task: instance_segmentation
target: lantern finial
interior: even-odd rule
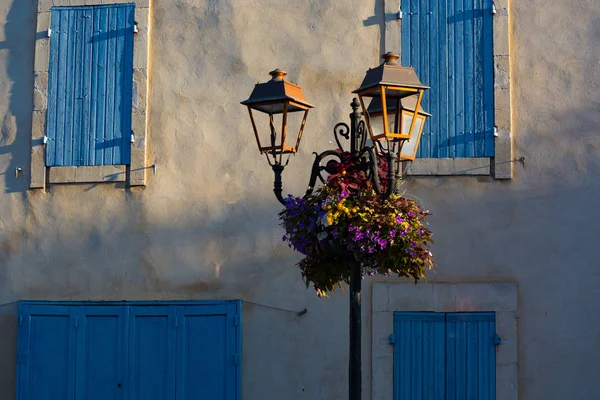
[[[285,76],[287,75],[287,72],[279,69],[275,69],[269,73],[272,77],[272,81],[283,81]]]
[[[387,65],[398,65],[398,61],[400,57],[399,55],[392,52],[387,52],[380,57],[383,59],[384,59],[384,63]]]

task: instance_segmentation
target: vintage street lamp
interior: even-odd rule
[[[372,180],[375,191],[383,200],[388,198],[395,190],[401,160],[414,160],[425,121],[430,114],[424,112],[420,106],[426,86],[420,82],[413,68],[402,67],[398,63],[399,55],[387,53],[382,56],[384,63],[368,71],[359,89],[354,91],[359,99],[354,98],[351,105],[353,111],[350,115],[350,126],[339,122],[334,128],[334,136],[339,149],[328,150],[316,155],[306,195],[311,194],[318,179],[324,183],[334,157],[340,160],[344,149],[340,138],[350,140],[350,154],[364,161],[368,177]],[[256,85],[249,99],[240,103],[247,106],[260,153],[265,155],[274,172],[274,192],[277,199],[285,205],[282,194],[282,173],[289,160],[289,156],[297,152],[305,125],[308,111],[315,106],[307,102],[300,87],[284,80],[286,73],[278,69],[271,72],[272,79],[268,82]],[[360,400],[362,391],[361,356],[361,313],[360,296],[362,275],[360,261],[348,260],[350,271],[350,321],[349,400]],[[288,130],[289,114],[304,111],[297,136],[288,142]],[[383,191],[379,182],[378,154],[384,155],[388,163],[387,190]],[[258,126],[252,110],[267,114],[269,118],[267,126]],[[281,128],[278,134],[275,120],[277,116],[281,116]],[[373,143],[366,146],[367,130]],[[365,108],[365,98],[372,98],[369,106]],[[284,161],[285,154],[288,158]]]

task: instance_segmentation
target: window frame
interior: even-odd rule
[[[518,400],[517,305],[517,284],[505,282],[489,283],[423,283],[415,284],[408,281],[374,281],[372,289],[371,334],[371,382],[372,400],[387,400],[393,398],[394,382],[394,346],[390,344],[390,336],[394,331],[394,312],[440,312],[447,313],[480,312],[494,312],[496,317],[496,330],[501,342],[496,348],[496,400]]]
[[[512,179],[514,162],[513,153],[512,115],[511,98],[510,43],[511,22],[510,15],[510,0],[494,0],[495,12],[493,16],[493,52],[494,74],[494,156],[478,158],[419,158],[407,163],[404,174],[408,176],[451,176],[455,175],[464,176],[492,176],[498,180]],[[401,53],[402,19],[398,11],[402,9],[402,0],[385,0],[385,9],[386,15],[398,15],[397,19],[386,19],[385,32],[385,51],[389,51]]]
[[[146,157],[147,147],[147,129],[149,48],[150,32],[150,0],[70,0],[38,0],[34,71],[34,99],[32,121],[30,189],[42,189],[51,184],[78,183],[127,182],[129,186],[145,186],[147,173]],[[134,134],[134,141],[130,147],[130,165],[120,165],[47,167],[45,161],[45,143],[49,76],[50,42],[49,33],[52,7],[97,6],[111,4],[135,4],[135,19],[138,30],[134,38],[131,129]]]

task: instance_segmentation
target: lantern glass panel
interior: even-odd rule
[[[421,135],[423,130],[426,116],[421,115],[417,115],[414,127],[413,136],[412,134],[411,138],[403,142],[400,158],[411,160],[415,159]],[[410,129],[410,123],[412,122],[413,116],[403,115],[403,129],[405,128],[407,133]]]
[[[296,107],[289,106],[287,113],[283,113],[269,114],[252,109],[253,118],[256,125],[259,149],[260,152],[270,155],[291,154],[296,152],[299,145],[299,136],[302,133],[305,121],[306,110]],[[282,110],[283,105],[279,105]],[[275,105],[270,105],[274,108]]]

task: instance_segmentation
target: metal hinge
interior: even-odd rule
[[[495,334],[494,337],[494,344],[496,345],[500,345],[501,343],[501,339],[499,335],[497,334]]]
[[[175,329],[178,329],[178,318],[175,318]]]
[[[130,138],[130,142],[133,143],[135,142],[135,137],[134,133],[132,133]]]
[[[496,2],[492,3],[492,13],[494,16],[497,12],[496,6],[495,3]]]
[[[19,316],[19,326],[22,326],[23,318],[22,316],[23,315]]]
[[[403,13],[401,9],[400,9],[397,15],[397,19],[403,19]]]
[[[47,37],[50,38],[52,33],[52,29],[48,29],[47,32]]]
[[[78,317],[75,317],[74,320],[75,324],[75,328],[78,328]]]
[[[391,345],[395,344],[395,336],[393,333],[389,335],[389,344],[393,344]]]
[[[235,318],[235,325],[236,327],[239,326],[240,322],[240,316],[238,313]]]

